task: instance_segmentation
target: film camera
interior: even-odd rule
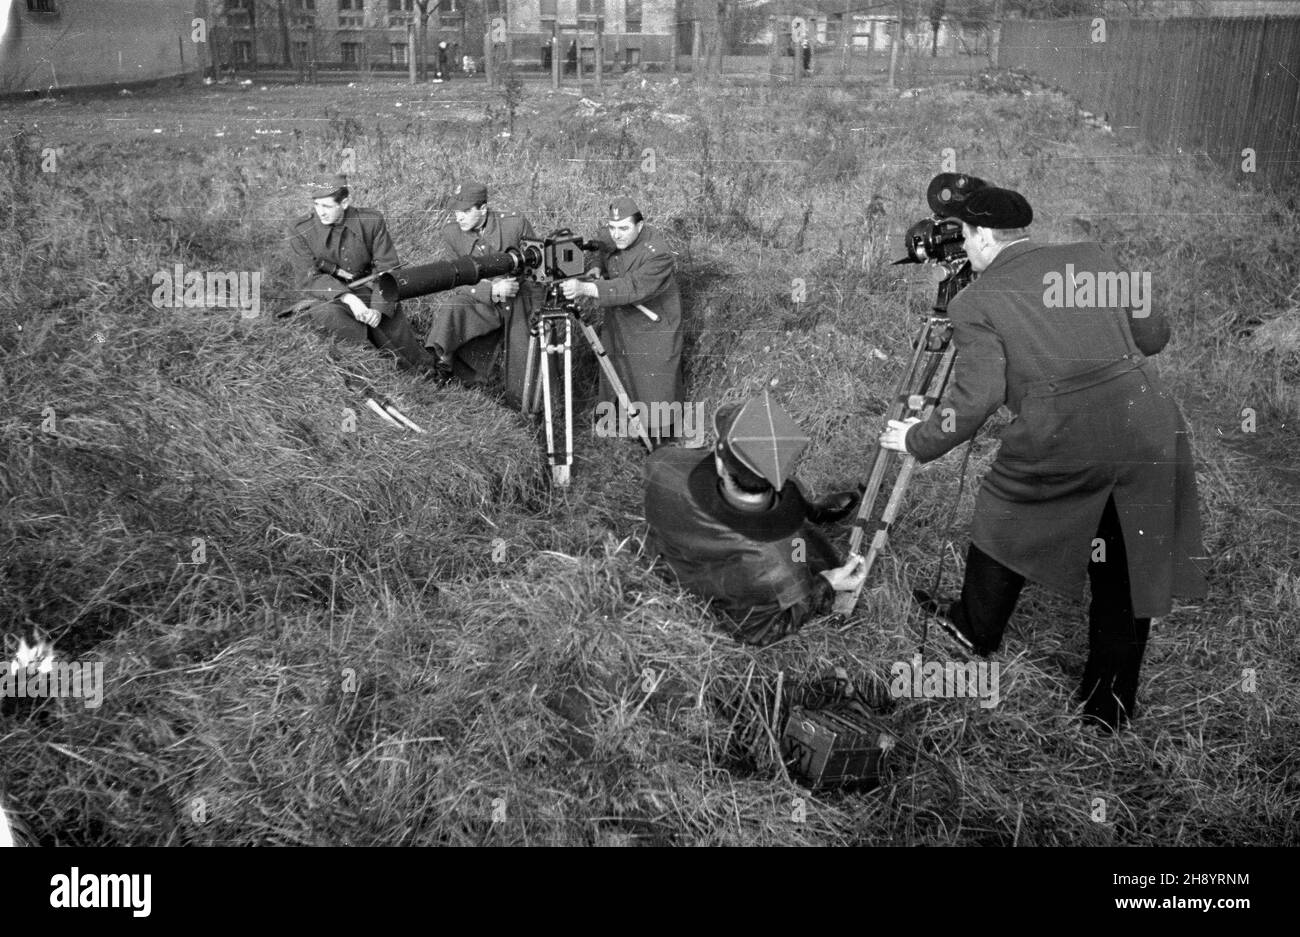
[[[987,183],[973,176],[955,173],[941,173],[932,179],[927,189],[927,202],[934,216],[918,221],[909,227],[905,235],[904,244],[907,255],[893,264],[918,263],[933,263],[944,267],[948,274],[940,284],[934,310],[942,315],[953,296],[972,281],[973,273],[967,261],[961,223],[954,215],[968,196],[978,189],[986,187]]]
[[[582,276],[584,272],[584,251],[598,249],[598,243],[584,240],[572,233],[570,229],[562,228],[552,232],[543,239],[523,239],[518,250],[521,260],[521,264],[532,278],[539,281],[558,281]]]

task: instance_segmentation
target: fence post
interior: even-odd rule
[[[769,46],[768,64],[769,66],[769,85],[775,86],[777,73],[777,50],[778,38],[777,17],[773,15],[769,15],[768,19],[771,36],[771,42]]]
[[[313,85],[317,83],[317,62],[318,58],[317,37],[314,22],[308,25],[308,29],[310,40],[310,50],[311,60],[309,68],[310,80]]]
[[[1002,12],[1002,0],[995,0],[992,28],[990,38],[990,67],[994,69],[999,68],[1001,35],[1003,23]]]
[[[407,46],[408,72],[409,82],[412,86],[417,83],[415,53],[415,28],[413,23],[408,23],[408,42]]]
[[[491,39],[491,30],[484,32],[483,39],[483,58],[485,74],[489,87],[495,87],[495,80],[496,72],[493,60],[493,47]]]
[[[701,62],[700,62],[702,38],[701,31],[701,23],[697,20],[693,20],[693,27],[692,52],[692,74],[696,81],[700,81]]]
[[[851,6],[852,0],[845,0],[845,10],[842,15],[841,26],[842,31],[841,70],[842,83],[846,83],[851,69],[851,56],[852,38],[854,30]]]
[[[560,86],[560,78],[561,70],[558,35],[554,30],[550,40],[552,52],[551,57],[551,81],[553,90],[558,90]]]
[[[603,46],[604,37],[601,21],[597,20],[594,33],[594,51],[595,83],[596,89],[599,93],[603,88],[603,69],[604,65]]]
[[[891,90],[896,89],[896,73],[899,44],[901,40],[903,24],[903,14],[902,3],[900,2],[899,8],[891,43],[888,86]]]

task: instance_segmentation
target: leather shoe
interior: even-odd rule
[[[827,524],[836,522],[843,519],[856,509],[861,499],[861,490],[856,491],[844,491],[831,494],[810,504],[807,513],[808,519],[817,524]]]
[[[937,599],[924,590],[917,589],[912,592],[914,600],[923,612],[932,618],[938,627],[970,654],[984,658],[988,658],[994,649],[984,647],[978,644],[957,626],[951,617],[949,611],[952,603]]]

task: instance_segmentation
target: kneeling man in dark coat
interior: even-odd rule
[[[1027,238],[1033,210],[1019,193],[991,186],[971,193],[958,209],[966,252],[979,278],[953,298],[948,308],[957,352],[953,382],[928,421],[890,421],[880,444],[928,463],[968,439],[1004,403],[1016,418],[1002,433],[999,454],[982,481],[975,508],[964,584],[960,598],[949,605],[919,592],[915,596],[964,646],[983,656],[997,649],[1026,579],[1068,596],[1081,595],[1086,578],[1091,587],[1089,654],[1077,695],[1086,722],[1115,730],[1134,713],[1139,674],[1152,618],[1169,613],[1173,595],[1199,597],[1206,593],[1196,485],[1187,429],[1178,407],[1147,355],[1157,354],[1169,340],[1169,324],[1149,293],[1150,275],[1119,271],[1113,259],[1094,243],[1039,245]]]
[[[838,521],[855,508],[857,493],[841,493],[811,504],[791,475],[809,440],[792,418],[765,393],[762,397],[720,408],[714,416],[717,441],[714,451],[701,457],[698,451],[666,446],[655,451],[646,462],[645,512],[650,531],[647,544],[650,555],[659,555],[681,586],[708,600],[732,621],[737,639],[763,646],[800,629],[811,618],[830,609],[835,591],[858,589],[864,577],[861,556],[843,565],[818,525]]]

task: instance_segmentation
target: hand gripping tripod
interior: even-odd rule
[[[939,295],[914,344],[912,357],[887,411],[886,420],[903,420],[912,416],[927,420],[941,398],[951,373],[956,350],[951,343],[952,325],[946,314],[948,300],[972,279],[969,266],[963,262],[943,265],[949,274],[939,286]],[[897,456],[902,456],[902,462],[886,505],[874,529],[865,561],[865,571],[868,576],[875,561],[887,544],[889,529],[896,517],[917,462],[914,455],[897,453],[877,444],[868,480],[850,538],[849,549],[850,557],[861,556],[861,545],[867,531],[885,475]],[[862,588],[860,584],[856,590],[836,593],[833,613],[846,618],[855,608]]]
[[[559,487],[568,487],[573,457],[572,329],[574,322],[593,351],[604,374],[615,393],[621,413],[628,414],[628,426],[651,452],[654,446],[594,329],[582,319],[575,304],[564,300],[558,280],[546,284],[545,303],[532,322],[525,371],[523,400],[525,412],[534,415],[541,411],[544,419],[547,454],[554,484]],[[556,397],[562,397],[564,428],[563,448],[557,451],[554,424],[556,409],[560,404]]]

